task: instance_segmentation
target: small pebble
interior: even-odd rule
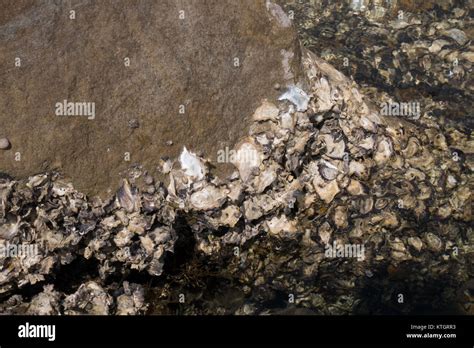
[[[1,150],[5,150],[9,148],[10,144],[9,140],[6,138],[0,138],[0,148]]]
[[[134,129],[139,128],[139,123],[137,119],[133,119],[129,120],[128,124],[130,128]]]
[[[172,146],[173,145],[173,141],[170,140],[166,142],[167,147],[168,146]]]

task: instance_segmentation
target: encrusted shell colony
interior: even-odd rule
[[[468,282],[474,243],[472,224],[472,156],[474,145],[470,136],[454,128],[445,129],[424,113],[417,121],[383,116],[358,86],[329,64],[309,51],[303,50],[302,62],[306,76],[296,85],[282,86],[279,101],[264,100],[254,113],[250,134],[235,146],[235,172],[227,178],[212,177],[207,160],[185,147],[178,159],[164,159],[158,165],[166,180],[160,183],[139,167],[133,168],[115,195],[107,200],[86,197],[55,173],[40,174],[24,180],[0,179],[0,244],[34,245],[38,252],[24,257],[0,256],[0,312],[38,314],[115,314],[172,313],[180,295],[186,295],[186,304],[179,311],[185,314],[259,314],[278,313],[294,305],[318,314],[370,313],[374,307],[363,293],[370,292],[376,302],[388,304],[400,292],[408,293],[409,303],[397,311],[408,312],[423,300],[416,288],[429,289],[432,284],[444,283],[448,292]],[[69,285],[74,289],[66,291],[53,284],[79,262],[93,269],[79,272],[84,279]],[[363,245],[364,254],[362,258],[333,257],[328,250],[337,245]],[[295,303],[270,310],[262,304],[290,295],[294,295]],[[465,45],[465,37],[457,30],[440,28],[449,39]],[[24,299],[18,290],[39,284],[43,287]],[[428,44],[432,51],[440,50],[447,44],[440,41]],[[472,298],[467,291],[462,297],[468,311]]]

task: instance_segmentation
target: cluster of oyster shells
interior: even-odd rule
[[[385,312],[409,312],[428,304],[442,308],[455,302],[472,314],[472,256],[474,252],[474,235],[472,227],[473,141],[470,134],[435,122],[426,111],[416,121],[381,115],[371,95],[364,95],[356,84],[325,61],[304,49],[302,62],[306,76],[298,84],[283,87],[278,102],[264,100],[255,111],[249,135],[236,146],[235,172],[226,179],[214,177],[210,171],[208,160],[185,148],[178,159],[164,159],[159,165],[160,172],[168,178],[163,182],[157,182],[139,167],[131,169],[117,193],[108,200],[89,199],[55,173],[37,175],[24,180],[0,179],[0,243],[36,245],[39,253],[18,257],[0,256],[0,312],[12,314],[141,314],[145,313],[224,314],[339,314]],[[364,246],[363,258],[328,257],[325,250],[333,244]],[[74,280],[66,284],[62,276],[74,262],[87,264]],[[376,98],[391,98],[387,93],[377,93]],[[467,55],[460,62],[460,67],[470,62]],[[396,302],[401,293],[405,302]]]
[[[323,1],[316,0],[310,2],[284,1],[285,10],[292,13],[297,24],[304,44],[342,72],[354,78],[361,86],[364,93],[369,94],[383,91],[389,94],[388,99],[394,101],[415,99],[428,109],[430,115],[438,119],[448,112],[449,116],[467,124],[472,128],[473,123],[471,118],[467,117],[472,109],[473,101],[472,73],[474,60],[474,47],[471,42],[473,26],[471,13],[473,9],[472,3],[464,0],[428,1],[366,0],[342,1],[328,4]],[[375,99],[378,105],[387,101],[379,96]]]
[[[174,214],[157,213],[161,199],[160,193],[139,196],[126,179],[114,197],[104,202],[97,198],[89,200],[69,183],[61,179],[57,173],[37,175],[21,181],[14,181],[8,178],[0,178],[0,234],[2,249],[0,275],[0,293],[3,297],[29,286],[44,286],[44,291],[34,296],[27,308],[21,302],[21,295],[13,295],[1,308],[8,313],[18,309],[33,314],[59,314],[59,308],[63,308],[65,314],[83,313],[110,314],[113,307],[116,314],[126,313],[133,314],[145,311],[142,286],[125,281],[120,285],[109,286],[108,290],[120,295],[115,300],[95,281],[80,285],[76,293],[67,295],[54,290],[55,275],[80,256],[84,260],[94,259],[98,261],[97,266],[98,279],[104,280],[112,273],[126,270],[144,270],[153,275],[161,275],[165,251],[172,251],[176,236],[171,224]],[[23,252],[11,256],[8,252],[11,245],[22,246]],[[92,301],[96,306],[81,308]],[[127,309],[128,304],[135,304]]]

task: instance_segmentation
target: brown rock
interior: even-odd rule
[[[300,54],[295,34],[289,20],[279,6],[263,0],[223,0],[175,1],[136,0],[132,7],[128,1],[9,1],[3,2],[0,17],[0,62],[2,81],[0,88],[0,123],[13,144],[12,151],[0,153],[0,171],[21,177],[47,170],[58,169],[71,178],[75,186],[89,194],[104,193],[110,188],[116,189],[120,173],[134,163],[140,163],[153,174],[161,156],[168,155],[176,157],[185,145],[193,151],[201,151],[215,163],[218,149],[232,146],[247,132],[254,112],[264,99],[274,103],[279,93],[272,87],[276,84],[287,85],[299,77]],[[95,112],[81,116],[58,116],[59,104],[65,101],[75,103],[95,103]],[[233,166],[216,164],[218,173],[228,173]],[[135,120],[140,127],[129,127],[130,120]],[[15,161],[14,155],[21,152],[21,161]],[[75,11],[73,20],[71,10]]]

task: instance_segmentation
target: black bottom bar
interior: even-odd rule
[[[207,345],[212,344],[226,345],[233,344],[263,344],[308,345],[334,344],[351,345],[363,344],[392,345],[406,344],[416,346],[427,345],[431,346],[440,345],[472,347],[474,342],[474,321],[472,316],[354,316],[348,317],[318,316],[218,317],[166,317],[160,316],[138,317],[107,317],[95,316],[63,317],[0,316],[0,344],[2,348],[11,345],[35,343],[70,345],[96,344],[105,345],[118,345],[123,344],[135,346],[149,344],[158,344],[162,346],[177,344]],[[42,325],[54,325],[54,338],[52,328]],[[40,335],[44,337],[30,337]]]

